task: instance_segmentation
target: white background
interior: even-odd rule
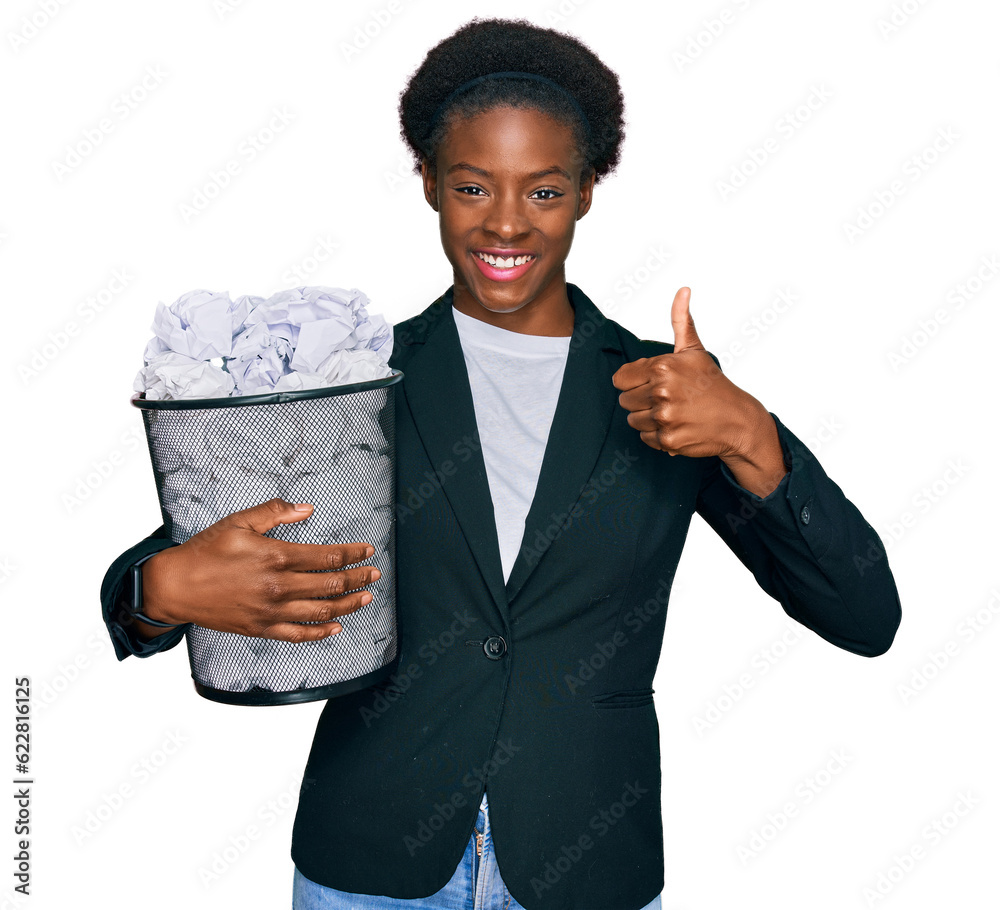
[[[604,0],[486,3],[295,2],[53,3],[14,1],[0,14],[3,156],[0,229],[6,404],[2,565],[4,736],[13,745],[14,676],[30,675],[33,689],[33,897],[11,905],[31,907],[288,907],[291,897],[290,837],[296,794],[321,703],[266,709],[220,706],[194,694],[184,646],[150,659],[116,660],[99,613],[99,586],[111,559],[161,524],[139,413],[128,404],[155,305],[196,287],[264,295],[302,283],[361,288],[392,322],[419,312],[451,284],[436,225],[398,135],[397,96],[427,50],[474,14],[520,16],[578,34],[622,77],[628,132],[619,171],[597,187],[593,209],[579,225],[566,276],[639,337],[672,341],[668,307],[677,288],[688,284],[699,333],[735,382],[759,398],[806,443],[886,542],[904,613],[892,650],[871,660],[838,649],[792,623],[700,519],[695,518],[675,586],[655,689],[661,731],[666,869],[664,909],[995,907],[999,791],[995,701],[1000,599],[997,541],[995,332],[1000,278],[982,265],[998,253],[997,5],[979,2],[685,2],[657,5]],[[0,808],[2,892],[11,899],[14,803]],[[182,211],[232,158],[241,171],[193,218]],[[271,121],[276,108],[291,118],[251,162],[238,149]],[[719,188],[768,141],[772,152],[734,192]],[[113,127],[89,154],[70,156],[104,117]],[[783,290],[797,301],[779,313],[774,301]],[[129,277],[121,293],[109,293],[116,271]],[[0,765],[13,780],[13,748]]]

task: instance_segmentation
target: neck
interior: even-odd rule
[[[521,304],[515,309],[504,311],[493,310],[483,305],[471,294],[466,286],[455,280],[453,294],[453,307],[466,315],[503,329],[522,334],[561,337],[567,337],[573,334],[575,315],[564,280],[556,287],[546,289],[533,298]]]

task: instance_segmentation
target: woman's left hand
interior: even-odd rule
[[[613,386],[623,391],[618,401],[628,412],[627,422],[640,432],[640,438],[653,449],[694,457],[718,456],[728,462],[757,462],[761,446],[772,456],[777,437],[773,419],[761,403],[729,380],[715,363],[698,337],[689,309],[690,288],[682,287],[673,300],[671,316],[675,341],[674,352],[641,359],[622,365],[612,377]]]

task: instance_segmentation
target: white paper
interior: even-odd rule
[[[319,388],[368,381],[393,375],[388,363],[393,344],[392,326],[380,315],[370,315],[367,310],[368,299],[360,290],[318,286],[287,289],[266,298],[245,295],[231,301],[227,293],[197,290],[184,294],[169,306],[158,304],[152,328],[155,334],[144,350],[144,368],[136,377],[134,388],[150,399],[241,396]],[[190,362],[211,364],[198,370]],[[218,372],[229,374],[231,381],[219,376]]]
[[[270,333],[266,324],[257,324],[248,329],[234,340],[232,348],[232,359],[226,360],[226,367],[233,376],[237,395],[260,394],[269,393],[275,384],[288,370],[287,364],[292,352],[291,342],[288,338]]]
[[[167,352],[158,355],[138,372],[133,384],[134,391],[145,392],[146,399],[156,400],[229,397],[235,386],[232,375],[209,361],[197,360],[176,352]]]
[[[209,360],[216,357],[229,357],[233,338],[242,331],[244,322],[250,310],[251,298],[241,297],[232,302],[227,292],[217,293],[202,289],[188,292],[168,307],[161,302],[157,306],[153,323],[154,339],[147,348],[147,360],[152,359],[149,354],[155,355],[170,350],[197,360]]]

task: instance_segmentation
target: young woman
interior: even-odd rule
[[[564,274],[576,222],[590,211],[595,185],[615,168],[622,139],[622,98],[617,78],[587,47],[569,36],[518,21],[474,20],[431,50],[400,98],[401,130],[419,165],[425,199],[437,214],[454,284],[420,314],[396,326],[392,365],[405,373],[396,411],[398,667],[389,682],[326,702],[308,759],[293,836],[294,908],[527,908],[531,910],[640,910],[658,906],[664,881],[658,730],[651,687],[662,640],[667,598],[691,516],[698,511],[788,614],[839,647],[872,657],[889,648],[901,615],[896,589],[877,536],[801,442],[755,399],[725,378],[697,337],[683,287],[673,302],[674,343],[643,341],[603,315]],[[232,515],[177,547],[159,530],[115,561],[101,590],[105,614],[120,659],[173,648],[188,622],[244,634],[300,641],[337,632],[336,617],[364,605],[372,575],[364,545],[312,546],[271,540],[263,531],[310,515],[309,507],[274,500]],[[178,628],[165,632],[127,616],[127,568],[143,559],[144,614]]]

